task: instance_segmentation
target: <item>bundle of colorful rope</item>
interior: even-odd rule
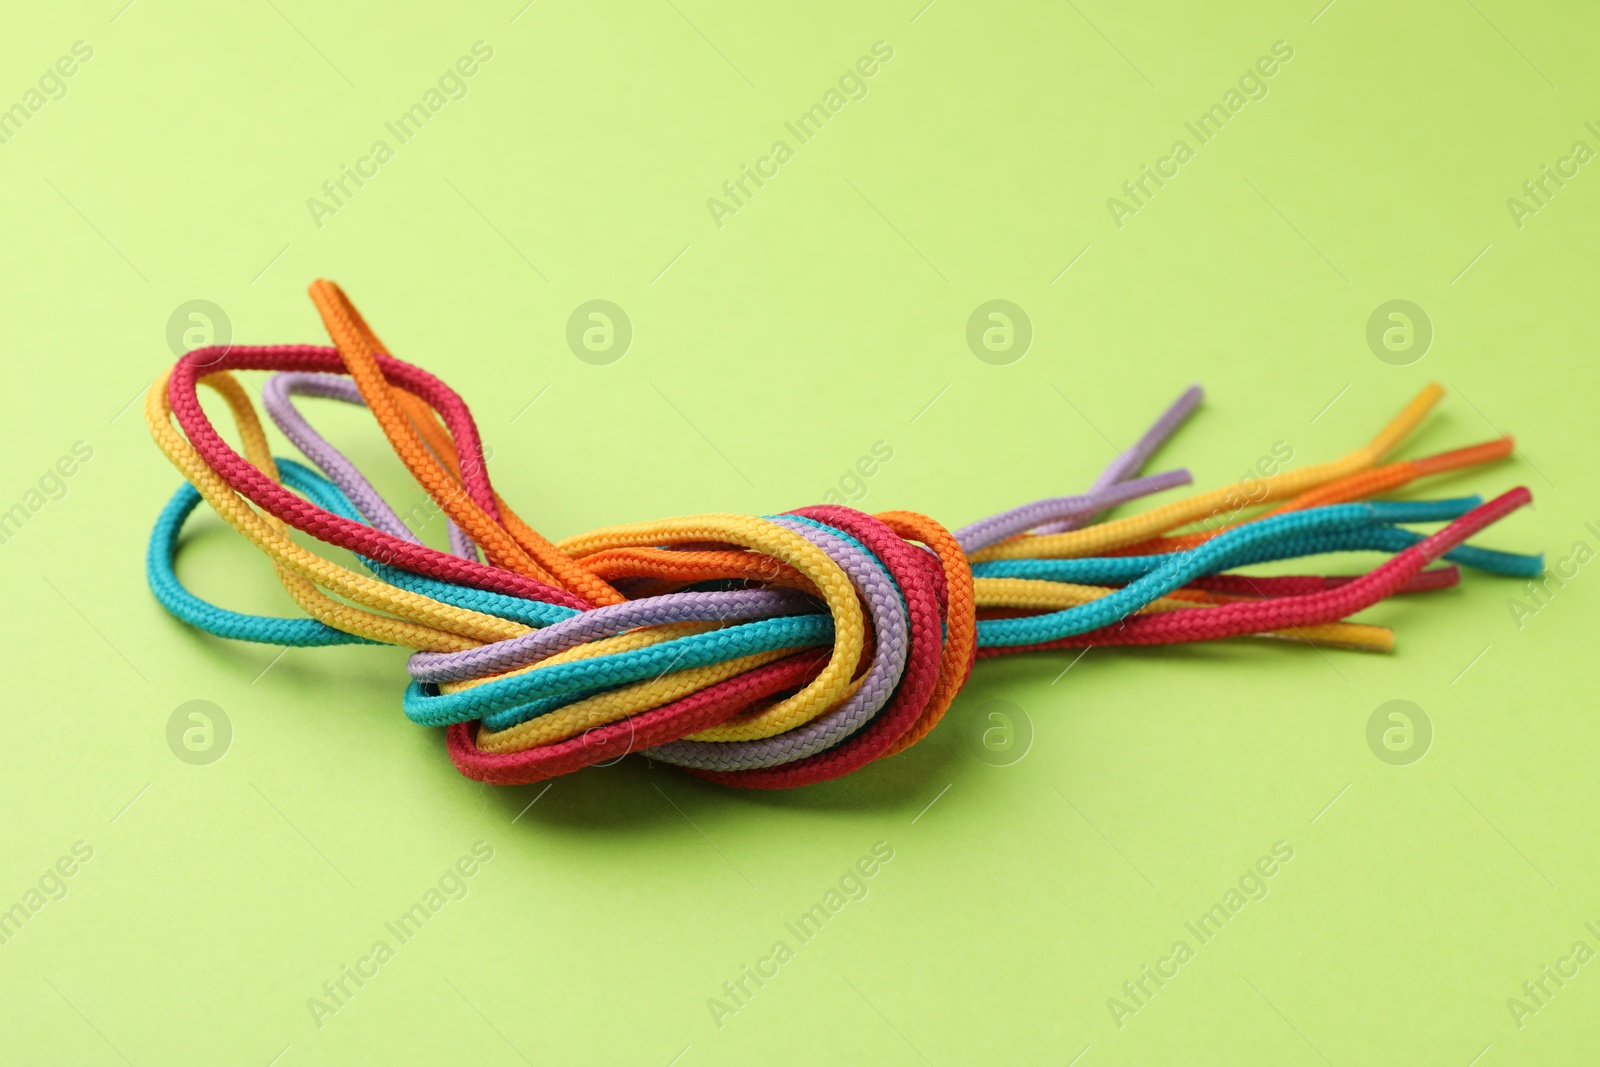
[[[155,441],[188,480],[157,520],[147,559],[154,594],[175,617],[220,637],[290,646],[385,642],[414,649],[403,709],[415,723],[446,728],[451,760],[472,779],[523,784],[638,752],[730,786],[776,789],[828,780],[911,746],[938,723],[980,657],[1037,649],[1188,642],[1249,635],[1386,652],[1392,632],[1345,619],[1390,595],[1455,585],[1461,565],[1503,575],[1536,576],[1542,559],[1465,545],[1466,538],[1531,500],[1523,487],[1493,499],[1358,502],[1419,478],[1509,455],[1510,440],[1379,466],[1443,395],[1436,385],[1424,390],[1369,444],[1338,460],[1192,496],[1131,517],[1099,522],[1106,510],[1192,481],[1184,469],[1144,476],[1140,469],[1201,401],[1192,387],[1082,494],[1037,501],[950,532],[923,514],[819,505],[768,517],[710,514],[605,528],[552,544],[522,520],[490,485],[477,427],[464,402],[439,379],[389,354],[337,285],[318,280],[310,293],[336,346],[238,346],[193,350],[151,387],[145,410]],[[208,604],[186,590],[173,571],[183,527],[202,499],[268,556],[305,618],[246,615]],[[365,404],[412,475],[447,517],[449,552],[425,546],[351,462],[321,437],[294,405],[295,395]],[[1392,556],[1362,576],[1247,576],[1229,571],[1251,564],[1363,549]],[[261,396],[276,425],[316,469],[271,454],[264,428],[233,371],[274,371]],[[201,384],[218,392],[231,409],[243,452],[225,443],[198,402]],[[345,568],[293,541],[289,527],[355,554],[365,573]],[[1402,524],[1445,522],[1427,536]]]

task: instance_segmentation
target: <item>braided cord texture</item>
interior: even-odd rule
[[[928,734],[953,706],[979,659],[1018,652],[1242,638],[1384,653],[1394,648],[1393,631],[1352,617],[1391,595],[1427,593],[1459,583],[1464,567],[1494,575],[1537,576],[1543,559],[1465,542],[1531,498],[1521,487],[1495,498],[1371,501],[1434,475],[1509,457],[1509,437],[1417,458],[1385,462],[1444,395],[1427,386],[1366,444],[1337,459],[1197,493],[1120,518],[1106,512],[1194,482],[1186,468],[1145,475],[1142,469],[1202,401],[1193,385],[1081,493],[1050,496],[950,530],[921,513],[819,505],[765,517],[717,513],[629,523],[551,541],[520,517],[490,479],[479,429],[463,399],[435,376],[391,354],[341,288],[322,279],[310,296],[334,345],[235,346],[192,350],[151,386],[144,413],[155,442],[187,481],[159,513],[145,558],[155,599],[180,621],[220,637],[298,647],[380,642],[413,649],[402,708],[413,723],[443,730],[450,760],[468,777],[499,784],[526,784],[639,753],[732,788],[779,789],[824,782],[904,751]],[[203,502],[265,555],[304,618],[278,618],[233,611],[194,596],[176,575],[183,531]],[[425,544],[360,470],[313,427],[295,396],[364,406],[408,472],[444,515],[448,552]],[[1240,566],[1357,551],[1382,551],[1390,558],[1366,574],[1250,576]],[[261,394],[275,425],[314,467],[273,455],[255,407],[235,373],[273,371]],[[202,386],[225,400],[240,444],[229,446],[199,403]],[[358,572],[301,545],[291,531],[357,555]],[[1444,523],[1431,534],[1405,526]]]

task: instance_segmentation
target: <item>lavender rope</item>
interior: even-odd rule
[[[269,378],[261,392],[269,415],[280,430],[299,450],[345,493],[363,517],[377,529],[413,543],[422,543],[348,458],[318,433],[293,403],[292,395],[302,395],[337,400],[364,407],[365,402],[354,382],[341,375],[307,372],[281,372]],[[477,545],[447,517],[446,521],[452,555],[478,560]]]
[[[1122,482],[1079,495],[1044,499],[1020,506],[968,525],[953,533],[964,552],[970,554],[1014,535],[1037,527],[1041,522],[1096,513],[1123,502],[1178,486],[1192,484],[1192,476],[1186,468]]]
[[[1190,386],[1162,415],[1128,451],[1119,453],[1088,489],[1091,493],[1118,483],[1139,472],[1145,463],[1193,413],[1204,398],[1203,388],[1196,384]],[[1064,532],[1092,523],[1099,517],[1099,512],[1073,516],[1038,527],[1034,532],[1041,534]]]
[[[770,588],[764,589],[675,593],[596,608],[524,635],[455,653],[415,652],[408,660],[409,673],[419,682],[445,682],[472,679],[522,667],[590,641],[641,627],[684,622],[739,622],[785,615],[818,613],[821,605],[814,599],[796,590]]]

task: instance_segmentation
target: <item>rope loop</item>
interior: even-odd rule
[[[480,433],[464,400],[435,376],[389,353],[338,285],[317,280],[310,294],[335,345],[232,346],[191,351],[151,386],[145,412],[153,439],[186,480],[157,518],[146,559],[151,592],[176,619],[222,638],[298,647],[374,642],[411,648],[403,711],[416,724],[444,729],[449,757],[465,776],[499,784],[526,784],[639,753],[726,786],[767,790],[824,782],[905,750],[938,725],[981,658],[1040,650],[1195,642],[1244,637],[1371,651],[1392,650],[1392,631],[1351,617],[1392,595],[1429,592],[1457,584],[1463,567],[1522,578],[1542,573],[1542,558],[1466,544],[1467,539],[1532,499],[1524,487],[1492,499],[1367,500],[1427,476],[1508,458],[1509,437],[1417,459],[1384,462],[1444,395],[1436,384],[1427,387],[1367,444],[1339,459],[1219,488],[1108,521],[1106,511],[1193,483],[1183,468],[1145,475],[1143,467],[1203,400],[1192,386],[1084,492],[1020,505],[952,532],[925,514],[818,505],[767,516],[710,514],[632,523],[550,542],[520,517],[492,486]],[[276,618],[227,610],[189,593],[175,573],[184,529],[203,501],[266,556],[304,617]],[[316,431],[294,400],[301,396],[366,407],[403,464],[445,519],[447,549],[425,544],[352,462]],[[1364,575],[1258,575],[1238,572],[1247,565],[1352,551],[1381,551],[1390,558]],[[309,463],[273,455],[254,404],[234,375],[272,371],[260,392],[267,415]],[[202,385],[226,400],[241,450],[225,442],[198,400]],[[303,546],[290,530],[356,554],[357,571]],[[1443,522],[1430,534],[1407,526]]]

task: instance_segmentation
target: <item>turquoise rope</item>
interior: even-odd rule
[[[209,603],[190,592],[176,576],[174,565],[183,528],[203,498],[193,486],[186,483],[181,486],[161,512],[153,529],[146,556],[148,584],[160,604],[176,618],[198,629],[222,638],[293,647],[317,647],[347,644],[373,644],[378,643],[333,628],[318,620],[306,618],[293,619],[237,612]]]
[[[188,590],[177,576],[174,567],[183,529],[203,498],[193,486],[185,483],[177,490],[156,520],[146,553],[147,581],[159,603],[178,619],[208,633],[229,639],[294,647],[381,643],[343,632],[316,619],[294,619],[237,612],[209,603]],[[576,609],[438,581],[357,555],[357,559],[376,576],[400,588],[435,598],[442,602],[537,627],[548,625],[577,614]],[[292,459],[276,458],[285,485],[327,510],[353,520],[364,521],[346,495],[331,481]]]
[[[1450,522],[1484,503],[1483,498],[1475,494],[1470,496],[1426,501],[1387,501],[1381,500],[1368,502],[1378,520],[1387,523],[1426,522]]]
[[[1282,514],[1233,528],[1188,551],[1147,558],[1161,561],[1123,587],[1096,600],[1064,610],[1030,617],[978,621],[978,647],[1014,646],[1043,643],[1110,625],[1199,576],[1221,569],[1248,548],[1270,545],[1273,540],[1295,535],[1333,533],[1356,530],[1375,521],[1375,505],[1363,503],[1327,506]]]

